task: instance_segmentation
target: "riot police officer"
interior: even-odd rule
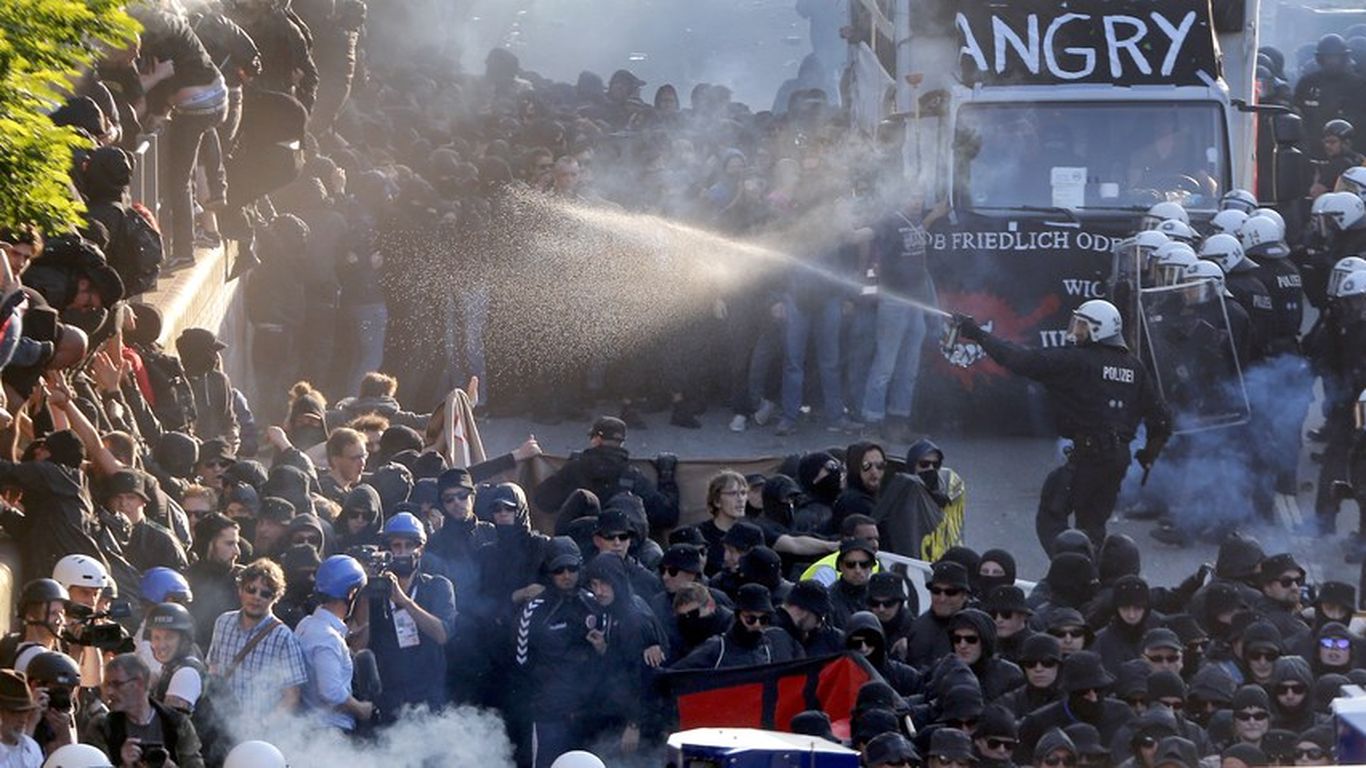
[[[1335,532],[1336,517],[1340,501],[1333,483],[1347,479],[1348,456],[1352,446],[1352,411],[1355,397],[1366,385],[1366,268],[1351,272],[1339,281],[1330,295],[1328,308],[1306,340],[1306,347],[1316,371],[1323,379],[1325,422],[1325,444],[1315,504],[1320,534]],[[1366,552],[1366,540],[1359,531],[1349,547],[1348,560],[1354,562]]]
[[[1068,335],[1072,345],[1063,348],[1031,349],[998,338],[982,329],[970,316],[954,316],[963,337],[980,343],[993,360],[1010,370],[1042,383],[1055,401],[1058,434],[1073,441],[1067,463],[1052,473],[1044,489],[1066,487],[1064,504],[1041,503],[1035,529],[1046,552],[1057,534],[1069,527],[1068,518],[1075,514],[1077,527],[1086,532],[1098,548],[1105,537],[1105,528],[1130,460],[1129,446],[1141,420],[1146,427],[1147,443],[1135,456],[1143,467],[1151,467],[1171,433],[1170,413],[1141,363],[1126,348],[1118,310],[1106,300],[1084,302],[1071,316]]]
[[[1224,284],[1234,299],[1248,315],[1250,323],[1250,362],[1263,358],[1274,320],[1272,301],[1268,289],[1256,275],[1259,265],[1247,257],[1238,238],[1228,234],[1215,234],[1201,244],[1200,257],[1217,264],[1224,274]]]
[[[1326,34],[1317,43],[1315,56],[1320,69],[1305,75],[1297,82],[1293,99],[1296,112],[1304,117],[1305,133],[1310,136],[1319,135],[1326,123],[1336,118],[1343,118],[1354,124],[1360,124],[1358,111],[1363,81],[1350,67],[1350,51],[1342,36],[1335,34]],[[1312,153],[1322,158],[1324,148],[1318,147]]]

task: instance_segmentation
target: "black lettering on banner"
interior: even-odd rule
[[[954,16],[960,44],[959,59],[965,82],[987,84],[1026,83],[1042,84],[1081,83],[1207,85],[1220,75],[1208,0],[1108,0],[1090,13],[1076,12],[1092,9],[1041,0],[1012,1],[1008,4],[997,0],[968,5]]]

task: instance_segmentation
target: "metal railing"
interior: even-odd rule
[[[132,151],[134,157],[132,179],[130,186],[130,195],[133,202],[141,204],[151,211],[156,220],[160,222],[159,167],[159,145],[161,138],[159,133],[153,133],[140,136],[138,146]]]

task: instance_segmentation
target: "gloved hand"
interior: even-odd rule
[[[953,321],[959,329],[959,334],[961,337],[971,341],[981,341],[987,334],[975,320],[972,316],[954,313],[953,317]]]
[[[1156,452],[1151,451],[1146,446],[1135,453],[1135,459],[1139,465],[1146,470],[1151,468],[1157,459]]]

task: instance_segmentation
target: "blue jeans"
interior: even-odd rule
[[[845,329],[844,342],[844,389],[847,411],[856,417],[860,413],[876,346],[876,323],[878,302],[861,299],[856,302]]]
[[[876,316],[876,348],[868,376],[862,404],[862,420],[870,423],[883,421],[888,414],[899,417],[910,417],[919,372],[921,351],[928,331],[924,312],[912,306],[883,298],[878,304]]]
[[[782,417],[793,422],[798,418],[804,394],[804,378],[807,347],[814,333],[824,412],[826,418],[832,422],[840,419],[843,414],[840,368],[840,337],[842,314],[842,298],[829,298],[812,310],[803,311],[792,298],[785,298],[786,324],[782,389]]]
[[[346,392],[355,392],[359,390],[361,381],[366,373],[380,370],[383,360],[388,314],[386,305],[382,303],[374,303],[346,307],[348,325],[356,344],[353,354]]]

